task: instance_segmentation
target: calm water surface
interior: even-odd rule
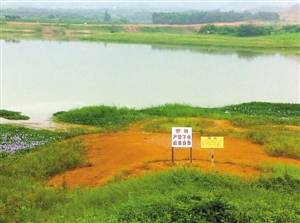
[[[22,41],[18,43],[7,42],[1,40],[2,51],[1,90],[1,109],[19,111],[31,117],[30,121],[47,121],[52,113],[73,108],[100,104],[122,106],[133,108],[149,107],[166,103],[186,103],[197,106],[212,107],[255,101],[293,103],[299,103],[299,56],[285,56],[278,54],[237,53],[233,52],[221,53],[203,52],[195,50],[155,47],[147,45],[90,43],[86,42],[28,41]]]

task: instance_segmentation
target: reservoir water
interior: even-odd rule
[[[114,105],[120,107],[139,108],[160,105],[166,103],[182,103],[204,107],[216,107],[253,101],[291,103],[299,103],[299,71],[300,67],[299,56],[287,56],[276,53],[268,54],[244,52],[218,52],[179,48],[156,47],[148,45],[122,44],[81,42],[67,42],[32,40],[22,40],[18,42],[7,42],[1,39],[1,109],[19,111],[32,118],[28,121],[41,122],[48,120],[54,112],[68,110],[74,108],[92,105]]]

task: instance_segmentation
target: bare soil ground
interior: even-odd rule
[[[261,173],[256,167],[257,163],[270,162],[288,164],[293,164],[300,167],[300,161],[295,159],[271,157],[264,152],[261,146],[253,143],[249,140],[244,139],[232,138],[227,135],[224,139],[224,149],[214,149],[215,157],[215,162],[213,168],[211,161],[211,149],[204,149],[200,148],[200,134],[193,134],[192,165],[189,159],[189,149],[175,149],[175,163],[171,161],[171,133],[151,133],[143,132],[139,129],[147,122],[143,121],[133,126],[130,130],[122,132],[110,134],[93,134],[80,137],[87,142],[87,159],[91,164],[82,166],[62,174],[54,176],[47,184],[50,187],[60,187],[65,183],[69,188],[84,187],[96,187],[105,185],[107,181],[111,179],[119,173],[123,172],[122,178],[126,179],[141,176],[146,173],[151,173],[159,171],[163,171],[178,167],[183,164],[187,166],[193,166],[203,171],[214,171],[224,173],[224,172],[248,177],[257,176]],[[218,127],[223,129],[234,128],[228,121],[218,121]],[[244,131],[241,129],[234,129],[237,131]]]

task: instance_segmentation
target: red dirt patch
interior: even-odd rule
[[[111,134],[93,134],[80,137],[87,141],[87,159],[93,164],[90,166],[80,167],[54,177],[47,183],[48,186],[53,187],[61,186],[65,180],[65,182],[69,188],[84,187],[95,187],[103,185],[110,179],[111,179],[118,173],[123,170],[125,174],[125,178],[140,176],[145,173],[161,171],[167,170],[184,164],[188,166],[191,165],[189,159],[189,149],[175,149],[175,160],[174,165],[171,161],[171,133],[147,133],[139,131],[140,127],[146,123],[144,121],[133,126],[129,131]],[[200,149],[200,134],[193,134],[193,156],[192,165],[204,171],[213,171],[230,173],[245,176],[256,176],[261,173],[254,166],[263,162],[271,162],[278,163],[293,164],[300,167],[300,161],[292,159],[270,157],[263,151],[261,146],[253,143],[250,140],[233,138],[226,136],[224,139],[225,145],[223,149],[215,149],[215,164],[213,169],[211,165],[211,149]],[[219,125],[223,124],[229,127],[229,123],[218,122]]]

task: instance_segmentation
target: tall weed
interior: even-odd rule
[[[288,130],[284,128],[266,127],[261,127],[263,128],[258,128],[246,131],[246,137],[250,138],[254,142],[262,145],[266,152],[272,156],[281,156],[293,158],[300,159],[300,131]]]

